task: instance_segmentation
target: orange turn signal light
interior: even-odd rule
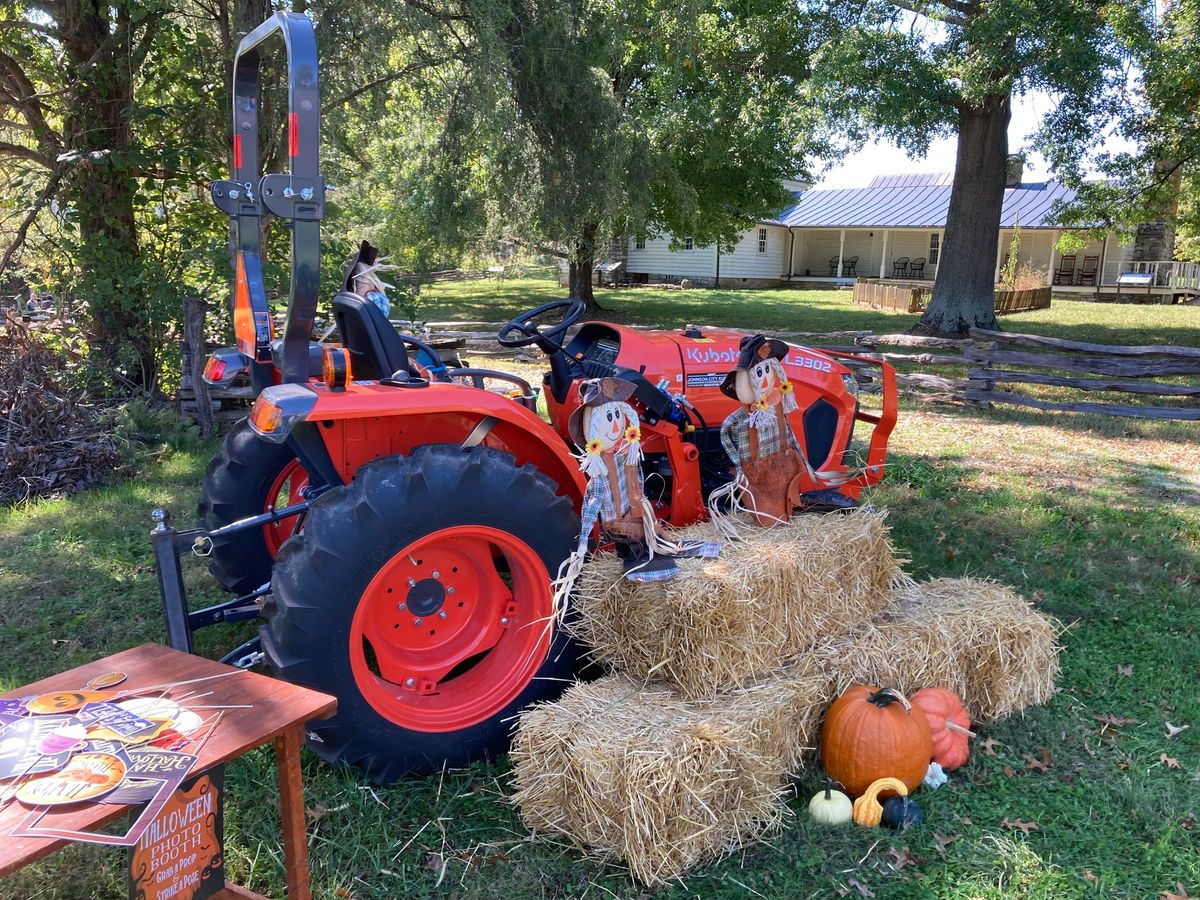
[[[343,391],[352,379],[350,356],[346,349],[338,347],[326,347],[323,353],[322,370],[323,381],[330,390],[337,392]]]
[[[274,432],[279,426],[282,420],[283,412],[282,408],[272,403],[265,397],[261,395],[254,402],[249,419],[253,428],[260,433],[267,434]]]

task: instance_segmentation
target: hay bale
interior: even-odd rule
[[[757,685],[718,701],[687,701],[664,686],[646,686],[619,675],[573,686],[556,702],[537,705],[523,713],[513,742],[514,802],[529,829],[562,834],[606,861],[622,861],[641,882],[652,886],[678,876],[689,868],[766,837],[780,827],[787,810],[782,798],[790,765],[815,743],[823,702],[813,702],[829,692],[827,677],[809,672]]]
[[[892,602],[880,617],[860,631],[817,649],[811,662],[827,671],[840,692],[853,683],[871,683],[897,687],[908,693],[925,686],[943,686],[958,694],[974,720],[993,720],[1048,701],[1053,695],[1059,670],[1057,636],[1061,627],[1003,584],[981,579],[965,578],[903,584],[894,589]]]
[[[876,616],[889,601],[888,586],[904,576],[890,542],[884,513],[860,510],[844,515],[798,517],[785,526],[747,530],[746,540],[726,545],[719,560],[681,559],[680,576],[668,582],[632,583],[621,578],[621,564],[615,556],[600,553],[583,568],[572,603],[575,614],[572,629],[600,662],[639,681],[651,679],[667,682],[689,699],[703,699],[745,685],[801,656],[816,643],[846,632]],[[715,528],[708,524],[685,530],[682,537],[716,539]]]

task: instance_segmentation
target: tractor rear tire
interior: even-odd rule
[[[263,649],[274,673],[288,681],[337,696],[335,716],[308,724],[309,747],[324,760],[351,763],[379,784],[489,757],[507,748],[516,714],[533,702],[557,698],[579,670],[580,649],[558,626],[551,607],[551,580],[577,540],[580,525],[571,500],[558,494],[556,484],[531,465],[517,466],[512,455],[480,446],[465,452],[459,445],[427,445],[403,456],[386,456],[362,467],[351,484],[328,491],[311,505],[303,529],[280,549],[264,611]]]
[[[307,478],[294,453],[287,445],[268,442],[259,438],[244,419],[226,435],[222,448],[210,461],[206,470],[198,512],[202,527],[212,530],[244,518],[260,515],[297,492]],[[239,595],[255,590],[270,580],[274,556],[295,525],[295,518],[216,539],[208,559],[209,570],[225,590]]]

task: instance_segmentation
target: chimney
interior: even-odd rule
[[[1022,181],[1023,173],[1026,157],[1024,153],[1018,153],[1007,156],[1005,188],[1013,188],[1019,185]]]

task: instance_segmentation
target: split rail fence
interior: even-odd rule
[[[934,338],[903,334],[883,335],[864,333],[854,335],[854,346],[865,355],[887,361],[898,367],[897,380],[901,392],[926,400],[963,403],[983,407],[1002,404],[1045,410],[1154,419],[1200,421],[1200,348],[1169,345],[1125,346],[1074,341],[1044,336],[975,329],[967,339]],[[867,366],[857,373],[863,392],[880,390]],[[1096,394],[1112,397],[1112,401],[1084,399]],[[913,370],[936,369],[940,373]],[[821,345],[813,335],[813,346]],[[830,349],[850,349],[842,345]]]

